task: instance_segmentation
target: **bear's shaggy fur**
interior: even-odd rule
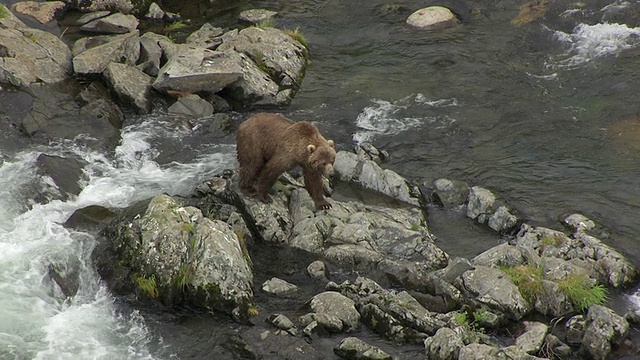
[[[325,139],[314,125],[306,121],[296,122],[290,120],[279,114],[259,113],[246,120],[239,126],[236,137],[237,143],[237,155],[240,167],[239,171],[241,192],[248,196],[257,195],[258,199],[266,203],[270,203],[271,199],[268,192],[282,173],[298,166],[302,166],[305,186],[314,202],[316,210],[328,209],[332,206],[323,196],[322,176],[328,176],[333,174],[333,165],[336,154],[333,141]]]

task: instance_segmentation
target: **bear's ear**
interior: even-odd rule
[[[307,146],[307,149],[309,153],[313,153],[316,149],[316,146],[312,144],[311,144]]]
[[[329,146],[333,148],[334,146],[334,142],[335,141],[331,140],[326,141],[328,142]]]

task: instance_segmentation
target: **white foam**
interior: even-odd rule
[[[564,43],[569,48],[567,52],[559,57],[554,63],[558,66],[571,68],[583,65],[595,59],[610,56],[614,56],[624,50],[640,45],[640,28],[631,28],[622,24],[611,24],[605,23],[592,25],[582,24],[575,27],[571,35],[557,30],[554,34],[554,38],[558,41]]]
[[[413,106],[429,107],[433,108],[440,107],[447,107],[458,106],[457,99],[441,99],[433,100],[427,99],[424,95],[419,93],[399,100],[394,102],[376,99],[372,100],[374,105],[366,107],[358,115],[356,119],[356,126],[360,129],[353,134],[353,140],[359,144],[370,141],[375,137],[389,135],[396,135],[427,123],[432,123],[438,119],[432,116],[403,116],[402,112]]]

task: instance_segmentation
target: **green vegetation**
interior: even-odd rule
[[[261,71],[267,74],[269,74],[269,69],[266,64],[264,60],[264,55],[261,51],[257,51],[253,54],[252,58],[254,62]]]
[[[159,294],[154,274],[149,278],[143,275],[143,276],[134,273],[132,276],[133,279],[139,289],[150,298],[158,298]]]
[[[520,265],[515,267],[505,267],[501,268],[510,278],[518,288],[520,292],[527,301],[533,304],[540,293],[541,294],[543,290],[542,279],[543,281],[543,273],[541,267],[530,265]]]
[[[546,236],[541,239],[541,242],[543,246],[551,246],[558,247],[562,246],[565,242],[565,239],[560,235],[554,235],[552,236]]]
[[[584,312],[593,304],[603,304],[607,299],[607,289],[602,285],[590,285],[588,276],[573,274],[558,282],[559,290],[565,294],[574,307]]]
[[[264,20],[258,24],[255,24],[255,27],[262,29],[272,28],[276,28],[276,24],[274,20],[271,18],[269,18]]]
[[[9,14],[9,12],[8,10],[4,5],[0,4],[0,19],[6,18]]]
[[[491,323],[492,320],[491,313],[484,307],[481,308],[473,312],[474,322],[475,323],[483,324],[487,324]]]
[[[165,30],[167,31],[165,32],[169,32],[184,28],[188,26],[187,24],[181,21],[177,21],[168,25]]]
[[[294,40],[298,42],[302,45],[307,49],[309,49],[309,45],[304,34],[298,30],[300,29],[298,28],[297,28],[293,30],[285,30],[284,32],[290,37]]]

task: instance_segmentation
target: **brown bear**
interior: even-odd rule
[[[241,123],[238,129],[236,137],[237,143],[237,156],[239,164],[240,189],[242,193],[248,196],[257,195],[258,199],[265,203],[270,203],[271,199],[268,192],[282,173],[298,166],[302,166],[305,186],[314,202],[316,210],[328,209],[332,206],[323,196],[322,176],[328,176],[333,174],[333,166],[336,154],[333,141],[325,139],[314,125],[306,121],[294,122],[279,114],[265,113],[258,113]]]

